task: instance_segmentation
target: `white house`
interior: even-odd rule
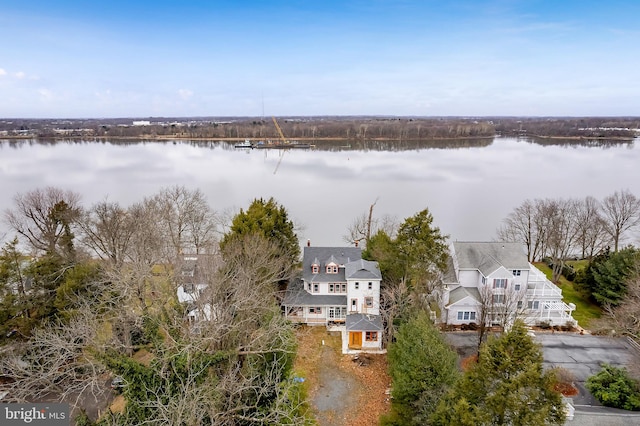
[[[313,325],[322,325],[342,332],[343,353],[360,352],[377,352],[382,350],[382,335],[383,329],[380,314],[380,289],[381,275],[377,262],[363,260],[361,248],[354,247],[316,247],[306,246],[303,253],[303,268],[302,277],[290,284],[282,303],[286,315],[291,321]]]
[[[571,315],[576,305],[563,303],[561,289],[546,278],[542,272],[529,262],[522,246],[517,243],[495,242],[456,242],[452,244],[448,270],[443,279],[443,291],[441,301],[441,322],[451,325],[478,323],[483,305],[490,311],[488,318],[489,323],[509,323],[516,315],[531,325],[545,323],[556,325],[577,324]]]

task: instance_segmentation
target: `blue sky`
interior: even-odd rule
[[[224,1],[29,1],[0,1],[0,117],[62,118],[66,117],[237,116],[284,115],[393,115],[446,116],[533,115],[537,116],[640,115],[640,2],[636,0],[480,0]]]

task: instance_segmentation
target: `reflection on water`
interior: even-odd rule
[[[315,245],[340,245],[349,223],[377,199],[374,214],[396,216],[401,220],[427,207],[443,232],[458,240],[492,240],[502,218],[526,199],[553,197],[584,197],[590,195],[600,199],[618,189],[628,189],[640,196],[640,150],[634,142],[511,138],[420,141],[316,141],[314,149],[276,150],[234,149],[234,142],[206,141],[146,141],[134,140],[66,141],[0,140],[0,211],[10,207],[15,194],[46,186],[55,186],[80,192],[86,207],[105,198],[128,205],[169,186],[178,185],[201,189],[213,207],[220,212],[245,207],[256,197],[274,197],[289,210],[292,217],[302,228],[299,233],[301,242],[310,238]]]

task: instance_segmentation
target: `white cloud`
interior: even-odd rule
[[[4,69],[0,68],[0,76],[3,76],[7,74],[7,73]]]
[[[40,95],[42,100],[48,101],[49,100],[53,99],[54,96],[52,91],[48,89],[46,89],[42,88],[44,89],[39,89],[38,92]]]
[[[15,75],[16,78],[21,79],[25,78],[26,74],[24,72],[20,71],[18,72],[16,72]]]
[[[187,100],[192,97],[193,93],[191,90],[185,89],[180,89],[179,91],[178,89],[178,94],[183,100]]]

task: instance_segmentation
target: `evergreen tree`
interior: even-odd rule
[[[233,218],[231,227],[229,232],[225,234],[220,244],[222,251],[234,239],[251,234],[258,234],[277,244],[285,255],[291,258],[292,263],[299,262],[300,250],[298,238],[295,232],[295,227],[293,221],[289,219],[286,209],[280,205],[272,198],[267,201],[261,198],[254,200],[246,211],[242,210]]]
[[[611,254],[607,259],[602,262],[595,264],[592,272],[595,286],[592,290],[592,294],[595,300],[601,305],[607,305],[616,306],[620,304],[627,292],[627,281],[639,256],[638,251],[632,247],[628,247]]]
[[[420,311],[400,327],[396,337],[396,341],[390,345],[388,353],[390,373],[393,381],[393,407],[396,424],[413,425],[424,425],[435,409],[440,399],[458,378],[457,361],[457,355],[448,345],[439,331],[429,319],[425,311]]]
[[[552,372],[542,372],[542,351],[526,333],[526,329],[522,321],[516,321],[512,329],[498,338],[492,338],[482,347],[478,363],[471,368],[440,403],[431,419],[434,425],[472,424],[479,425],[509,425],[518,426],[563,424],[565,416],[563,408],[561,395],[552,389],[555,379]]]
[[[400,225],[396,240],[397,248],[403,261],[405,262],[407,275],[414,286],[427,294],[431,292],[434,279],[438,278],[440,273],[447,268],[448,248],[446,242],[446,236],[441,234],[439,228],[433,225],[433,217],[427,208],[408,218]]]

